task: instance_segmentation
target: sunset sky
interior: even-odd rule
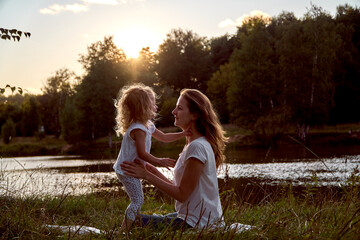
[[[277,16],[283,11],[294,12],[297,17],[303,17],[310,7],[310,3],[321,7],[333,16],[335,15],[337,6],[347,3],[353,7],[360,6],[360,0],[253,0],[249,1],[237,0],[32,0],[0,0],[0,28],[13,29],[13,28],[32,33],[31,38],[22,37],[19,42],[0,39],[0,87],[7,85],[22,87],[31,93],[39,94],[47,79],[55,74],[57,70],[66,67],[81,76],[83,67],[78,63],[79,55],[87,53],[87,46],[97,41],[102,41],[105,36],[112,35],[117,46],[125,51],[127,57],[136,57],[141,48],[149,46],[152,52],[156,52],[158,47],[172,29],[191,30],[201,36],[209,38],[236,33],[236,27],[241,23],[241,19],[247,16],[260,13],[266,16]]]

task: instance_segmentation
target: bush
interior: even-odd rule
[[[12,138],[14,138],[16,134],[16,130],[14,122],[10,119],[9,118],[3,126],[2,125],[1,131],[4,143],[7,144],[9,144],[11,142]]]
[[[287,132],[290,126],[291,120],[291,111],[289,107],[285,106],[273,109],[268,115],[259,117],[254,126],[254,134],[257,140],[267,145],[275,145],[278,138],[283,134]]]

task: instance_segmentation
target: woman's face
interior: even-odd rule
[[[180,96],[178,100],[175,108],[172,112],[172,113],[174,116],[175,120],[174,125],[179,127],[184,130],[188,128],[192,121],[193,121],[196,119],[194,114],[190,113],[187,100],[181,96]]]

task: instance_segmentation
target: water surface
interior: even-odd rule
[[[236,184],[240,185],[263,184],[276,186],[290,183],[294,186],[302,186],[316,182],[318,186],[339,186],[344,185],[351,175],[359,169],[360,161],[360,146],[353,147],[343,146],[331,147],[319,146],[310,151],[302,146],[290,146],[282,149],[230,149],[226,150],[227,162],[219,172],[220,183],[224,179],[242,180]],[[34,157],[0,158],[0,194],[17,195],[23,195],[34,194],[43,195],[82,194],[96,191],[113,190],[121,187],[112,168],[115,159],[85,159],[80,156],[42,156]],[[173,173],[164,168],[160,168],[165,175],[171,178]]]

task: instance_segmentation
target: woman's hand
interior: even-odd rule
[[[125,175],[133,177],[142,179],[146,179],[148,172],[148,171],[145,167],[145,165],[138,160],[137,159],[133,162],[126,162],[126,161],[120,165],[122,169],[125,173]]]

